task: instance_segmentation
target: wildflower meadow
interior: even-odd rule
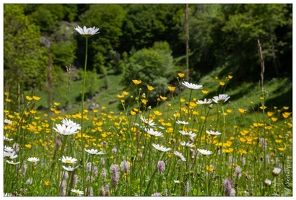
[[[148,106],[147,95],[155,89],[141,80],[130,80],[130,83],[138,92],[122,91],[116,97],[124,109],[119,112],[107,111],[105,105],[89,111],[84,104],[84,87],[87,76],[84,72],[82,92],[81,110],[76,113],[61,112],[58,101],[53,105],[50,113],[43,113],[36,110],[36,103],[41,97],[26,95],[23,102],[19,104],[19,111],[9,109],[9,92],[4,93],[4,105],[3,150],[4,154],[3,173],[4,181],[3,188],[4,196],[249,196],[292,196],[292,113],[288,111],[289,107],[269,107],[265,105],[267,94],[262,77],[259,94],[260,104],[258,108],[250,102],[251,109],[247,110],[232,102],[232,96],[228,94],[226,89],[211,98],[199,98],[209,90],[197,82],[189,82],[184,73],[175,74],[177,86],[168,86],[169,95],[157,97],[157,107]],[[77,26],[75,30],[84,38],[86,46],[84,71],[86,72],[88,50],[88,39],[99,33],[99,28],[94,27],[90,28]],[[230,81],[235,74],[229,73],[224,82],[219,83],[222,87]],[[148,88],[148,93],[141,92],[143,87]],[[180,94],[173,93],[176,89],[183,90]],[[127,102],[135,102],[131,108]],[[251,113],[253,118],[247,118]]]

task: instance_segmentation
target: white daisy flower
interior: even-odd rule
[[[267,185],[271,185],[272,183],[272,181],[268,179],[265,179],[264,183]]]
[[[153,142],[152,146],[158,150],[161,151],[166,152],[171,150],[171,148],[167,148],[163,146],[158,145],[160,144],[154,144]]]
[[[182,155],[183,154],[177,151],[174,151],[174,154],[179,157],[182,161],[186,161],[185,157]]]
[[[194,90],[198,89],[202,89],[204,87],[201,85],[199,85],[191,83],[185,81],[181,83],[183,84],[181,85],[183,85],[188,88],[190,89],[194,89]]]
[[[214,136],[220,135],[221,133],[217,131],[216,132],[211,130],[206,130],[206,134],[207,133]]]
[[[158,137],[158,136],[162,136],[162,133],[154,130],[151,128],[147,129],[149,128],[145,128],[145,130],[148,134]]]
[[[143,120],[141,121],[148,125],[154,127],[156,125],[154,121],[153,123],[153,120],[149,120],[145,119],[142,115],[140,115],[140,119]]]
[[[5,157],[9,157],[15,153],[13,152],[9,152],[3,151],[3,156]]]
[[[56,128],[53,128],[54,130],[63,135],[70,135],[74,134],[78,132],[77,129],[78,131],[77,127],[66,126],[65,124],[59,125],[61,124],[56,124]]]
[[[4,119],[4,123],[8,124],[12,124],[12,121],[7,119]]]
[[[79,26],[78,26],[74,28],[77,32],[83,36],[87,36],[85,37],[91,36],[95,34],[98,34],[99,28],[96,27],[88,28],[85,26],[82,28]]]
[[[73,171],[78,168],[78,166],[74,167],[70,166],[61,166],[67,171]]]
[[[31,157],[26,160],[30,162],[37,163],[39,160],[39,158],[33,157]]]
[[[190,123],[188,122],[177,120],[176,122],[177,124],[181,124],[186,125]]]
[[[195,145],[188,142],[187,143],[185,142],[181,142],[179,143],[183,146],[185,146],[193,148],[194,146]]]
[[[8,138],[4,136],[3,137],[4,141],[12,141],[13,139]]]
[[[6,160],[6,162],[10,164],[15,165],[19,164],[21,162],[17,162]]]
[[[281,172],[281,168],[274,168],[272,172],[274,176],[280,175],[278,174]]]
[[[4,146],[4,151],[7,152],[14,152],[14,149],[13,148],[8,146]]]
[[[14,159],[18,157],[16,153],[14,152],[9,152],[10,155],[6,156],[9,157],[10,159]]]
[[[62,156],[62,158],[60,160],[64,163],[74,164],[77,163],[78,160],[75,158],[70,157],[66,156]]]
[[[180,181],[178,180],[174,180],[174,183],[180,183]]]
[[[198,152],[203,155],[208,155],[212,154],[212,151],[207,150],[203,149],[197,149]]]
[[[212,103],[212,100],[210,99],[207,100],[206,98],[202,101],[203,100],[198,100],[197,103],[203,105],[207,105]]]
[[[196,134],[191,131],[187,132],[187,131],[180,130],[179,132],[183,135],[187,135],[191,137],[192,138],[196,136]]]
[[[96,149],[85,149],[86,152],[90,154],[96,155],[100,155],[105,154],[103,151],[99,151]]]
[[[227,100],[231,97],[226,94],[219,94],[219,96],[214,96],[212,100],[216,103],[218,104],[219,103],[223,103],[227,101]]]
[[[78,124],[69,119],[64,118],[62,121],[62,122],[66,127],[70,127],[78,129],[81,129],[81,126]]]
[[[73,189],[71,189],[71,192],[76,193],[78,195],[83,195],[84,193],[84,192],[79,190]]]

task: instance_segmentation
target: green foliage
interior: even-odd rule
[[[22,5],[5,4],[4,9],[4,77],[5,79],[4,90],[11,92],[11,95],[15,95],[14,97],[11,96],[15,103],[17,103],[16,99],[17,97],[15,92],[12,91],[18,91],[17,86],[19,83],[20,87],[21,92],[25,87],[30,88],[35,88],[40,87],[45,79],[45,70],[47,59],[46,51],[44,47],[41,46],[40,40],[40,36],[39,27],[29,23],[28,17],[24,16],[24,6]]]
[[[110,60],[108,64],[109,68],[113,69],[113,73],[116,74],[121,74],[123,72],[124,68],[124,63],[123,65],[124,60],[122,60],[120,54],[117,52],[113,50],[110,50],[109,52],[109,56]]]
[[[60,4],[39,4],[41,5],[29,4],[31,5],[26,5],[26,10],[29,15],[32,22],[39,26],[42,32],[52,33],[56,31],[60,24],[62,20],[73,21],[75,18],[77,14],[77,5],[75,4],[70,4],[66,5]]]
[[[259,71],[255,69],[260,69],[257,43],[257,39],[259,38],[262,45],[263,52],[263,56],[265,60],[266,66],[270,65],[269,70],[273,66],[274,75],[279,75],[279,67],[280,67],[276,61],[283,42],[281,38],[277,38],[276,31],[279,27],[288,26],[291,28],[292,18],[287,19],[286,14],[288,12],[287,5],[281,4],[248,4],[244,5],[238,5],[234,13],[226,13],[228,20],[225,24],[222,29],[223,32],[234,35],[236,39],[236,43],[233,42],[233,39],[227,38],[229,53],[228,57],[231,62],[237,62],[240,66],[251,69],[249,72]],[[238,46],[239,44],[240,50],[238,51]]]
[[[74,62],[75,56],[75,52],[76,48],[75,43],[74,43],[71,41],[61,41],[58,43],[53,43],[51,46],[51,52],[53,53],[53,57],[54,63],[55,64],[59,66],[67,66],[72,63]]]
[[[181,55],[185,52],[185,48],[183,42],[179,40],[178,35],[182,29],[180,19],[183,14],[183,5],[177,4],[134,4],[130,5],[123,5],[127,11],[126,17],[124,19],[122,30],[123,34],[121,37],[121,51],[129,52],[133,47],[137,50],[148,47],[152,46],[155,41],[167,41],[170,45],[173,50],[174,55]],[[184,51],[182,51],[182,47],[184,47]]]
[[[219,66],[226,66],[227,71],[232,71],[235,75],[236,81],[258,81],[260,72],[260,62],[257,41],[259,37],[262,46],[266,69],[265,75],[267,79],[275,76],[279,76],[285,74],[283,72],[291,66],[291,49],[286,48],[291,41],[291,25],[292,19],[289,13],[289,5],[281,4],[224,4],[220,5],[191,5],[190,10],[190,47],[193,53],[190,59],[190,66],[193,71],[199,71],[206,73]],[[278,31],[284,28],[286,32]],[[285,57],[286,59],[279,61],[279,59]],[[207,66],[206,68],[195,66]],[[244,75],[249,73],[249,77]]]
[[[125,16],[125,12],[121,5],[109,4],[98,4],[94,5],[91,5],[87,11],[84,14],[80,16],[80,26],[94,27],[93,26],[99,27],[100,34],[90,38],[89,43],[89,63],[90,69],[94,68],[98,71],[103,68],[101,67],[106,65],[108,54],[110,50],[115,50],[119,45],[119,38],[122,34],[121,28],[123,20]],[[81,51],[80,58],[84,58],[84,51]],[[79,45],[82,45],[82,41],[84,44],[84,40],[80,40]]]
[[[169,53],[178,65],[183,66],[179,70],[185,69],[186,57],[185,58],[184,4],[44,4],[6,4],[4,8],[4,71],[5,91],[17,91],[17,83],[28,90],[38,87],[45,88],[45,75],[48,60],[47,55],[52,53],[52,70],[55,88],[64,84],[62,76],[58,75],[65,72],[65,66],[72,66],[79,68],[83,67],[85,52],[85,40],[73,28],[77,25],[91,27],[96,26],[100,28],[100,34],[94,36],[89,39],[88,70],[103,74],[105,89],[109,87],[109,75],[122,73],[125,75],[134,71],[126,66],[133,66],[136,70],[147,65],[153,72],[162,74],[164,70],[151,67],[156,62],[162,62],[149,48],[157,41],[164,41],[168,43],[172,52]],[[198,80],[205,75],[218,68],[223,69],[218,76],[224,76],[232,72],[234,84],[227,87],[235,87],[250,81],[257,82],[260,78],[260,63],[257,45],[258,35],[262,46],[265,63],[265,81],[270,80],[275,77],[288,77],[292,80],[292,4],[189,4],[189,56],[190,80]],[[139,73],[135,72],[132,78],[137,79],[144,78],[142,84],[159,84],[165,89],[168,78],[151,78],[145,71]],[[148,92],[152,95],[164,94],[166,90],[155,90]],[[40,37],[46,47],[51,47],[46,49],[40,45]],[[158,81],[157,83],[152,81],[144,82],[146,79]],[[146,59],[156,58],[156,60],[150,60],[142,61]],[[130,82],[125,85],[134,85]],[[132,80],[127,78],[127,82]],[[137,52],[137,56],[133,55]]]
[[[141,93],[145,93],[148,100],[150,100],[149,102],[153,104],[153,98],[155,103],[155,99],[161,95],[165,95],[168,90],[167,86],[171,79],[174,73],[174,65],[172,56],[170,48],[167,42],[156,42],[153,47],[147,49],[145,48],[140,50],[135,53],[130,57],[128,62],[125,66],[125,73],[121,82],[125,87],[126,90],[132,91],[136,94],[138,93],[137,89],[131,81],[132,80],[142,80]],[[148,92],[147,85],[154,87],[154,90]]]

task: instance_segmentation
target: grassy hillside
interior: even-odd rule
[[[193,91],[192,96],[192,100],[202,100],[205,98],[210,99],[214,96],[225,93],[230,96],[229,102],[225,105],[225,109],[237,110],[239,108],[246,110],[247,116],[244,121],[250,121],[259,114],[261,103],[260,97],[262,93],[261,83],[250,83],[246,82],[236,85],[227,77],[222,77],[219,75],[222,69],[218,69],[204,76],[199,80],[193,80],[189,82],[203,85],[203,92],[200,90]],[[118,108],[120,101],[117,96],[123,92],[124,88],[120,83],[121,75],[108,75],[108,89],[103,88],[105,79],[100,76],[97,76],[97,85],[92,87],[97,87],[97,93],[92,97],[86,99],[85,108],[86,109],[90,108],[92,104],[98,106],[95,108],[100,108],[104,107],[106,112],[114,112],[115,114],[121,112]],[[265,106],[267,106],[266,111],[271,111],[284,108],[283,106],[289,107],[288,111],[292,111],[292,82],[287,78],[275,78],[271,80],[267,80],[264,84],[264,88],[266,92]],[[63,114],[69,114],[79,112],[81,108],[79,103],[75,100],[80,96],[82,81],[78,80],[70,83],[70,88],[67,84],[54,88],[54,93],[53,102],[59,102],[60,104],[59,108]],[[152,110],[161,110],[169,115],[173,113],[179,106],[179,98],[188,98],[190,90],[184,90],[178,95],[161,102],[159,106]],[[47,96],[44,91],[40,91],[35,94],[41,97],[41,100],[37,102],[37,107],[42,108],[47,108]],[[171,104],[170,110],[164,109],[163,108],[166,104]],[[142,83],[141,87],[146,87],[145,83]],[[68,79],[66,75],[64,79]],[[42,110],[39,112],[43,112],[46,110]],[[133,110],[133,107],[128,108]],[[221,86],[224,82],[225,85]],[[160,94],[164,96],[166,94]]]

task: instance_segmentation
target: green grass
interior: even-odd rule
[[[275,79],[265,84],[265,88],[267,92],[266,98],[259,98],[262,94],[260,86],[246,83],[228,90],[226,86],[233,83],[223,78],[216,78],[220,72],[214,72],[201,79],[197,84],[203,84],[208,93],[204,94],[201,90],[191,90],[187,88],[179,95],[160,103],[158,107],[151,109],[136,110],[136,105],[120,112],[116,109],[119,101],[117,95],[122,93],[123,89],[120,85],[118,76],[109,75],[109,88],[103,90],[103,79],[98,80],[99,94],[86,104],[85,109],[91,103],[96,103],[101,106],[96,110],[87,112],[83,121],[83,132],[67,136],[57,132],[53,129],[65,117],[77,123],[81,123],[80,106],[76,105],[75,109],[62,112],[52,112],[50,119],[42,117],[42,112],[34,114],[34,100],[26,100],[26,109],[24,113],[19,113],[6,109],[4,117],[11,120],[13,124],[5,124],[4,131],[5,136],[14,140],[5,142],[5,146],[12,146],[16,141],[20,148],[17,152],[18,156],[14,161],[21,167],[28,165],[26,172],[20,170],[16,172],[14,164],[6,163],[12,159],[5,158],[4,171],[4,193],[13,194],[20,196],[77,196],[70,189],[77,189],[84,192],[86,196],[90,195],[85,189],[92,186],[94,196],[149,196],[158,194],[172,196],[226,196],[224,181],[229,178],[233,180],[231,186],[236,192],[236,196],[292,196],[292,176],[291,164],[292,148],[292,117],[289,112],[290,104],[288,109],[281,106],[274,108],[274,104],[268,105],[269,98],[274,99],[289,92],[291,88],[287,87],[289,81],[285,79]],[[230,94],[230,99],[224,104],[213,104],[211,110],[208,106],[194,105],[189,108],[188,103],[201,99],[210,98],[221,93]],[[79,159],[77,172],[68,172],[68,178],[61,176],[61,172],[65,173],[60,159],[63,155]],[[156,126],[154,130],[163,134],[159,137],[148,134],[144,127],[150,127],[140,119],[140,115],[155,122]],[[79,94],[80,81],[71,83],[70,94],[66,95],[67,99],[74,102]],[[83,148],[104,151],[103,155],[90,155],[85,152]],[[158,144],[172,149],[168,152],[163,152],[154,148],[151,144]],[[197,135],[191,138],[181,134],[180,130],[191,131]],[[160,173],[157,165],[159,161],[165,161],[164,173]],[[202,156],[197,149],[205,149],[211,151],[212,155]],[[87,166],[88,161],[98,168],[98,173],[89,170]],[[129,164],[129,171],[125,172],[121,166],[124,160]],[[214,136],[208,135],[207,130],[218,131],[222,135]],[[31,157],[36,157],[41,160],[35,164],[26,160]],[[281,173],[277,176],[272,175],[273,168],[281,168]],[[59,186],[63,180],[68,184],[64,191]],[[83,181],[75,182],[71,174],[76,175]],[[177,124],[176,120],[187,121],[188,125]],[[133,98],[137,106],[142,98],[140,93],[139,99]],[[267,149],[263,148],[262,138],[267,142]],[[260,109],[262,102],[268,107],[264,110]],[[195,146],[191,147],[180,145],[184,142]],[[265,179],[272,180],[271,186],[265,183]],[[111,170],[115,165],[119,166],[117,172]],[[223,87],[218,83],[222,81],[227,82]],[[238,165],[242,170],[235,175]],[[60,101],[61,107],[66,105],[65,101]],[[177,150],[184,158],[174,154]],[[105,168],[106,178],[101,177]],[[247,111],[243,115],[239,108]],[[118,103],[108,103],[116,99]],[[81,163],[81,158],[86,158],[85,162]],[[43,105],[41,100],[36,102]],[[285,85],[285,89],[280,89]],[[58,106],[55,111],[59,110]]]
[[[5,141],[5,146],[12,146],[15,141],[20,147],[16,161],[20,162],[18,166],[28,165],[27,174],[21,171],[15,172],[14,164],[4,163],[4,192],[9,194],[17,192],[19,196],[77,196],[70,189],[77,189],[85,192],[84,195],[89,196],[84,188],[92,186],[94,196],[149,196],[158,194],[165,195],[167,190],[168,196],[226,196],[224,181],[229,177],[232,181],[232,187],[236,192],[236,196],[292,196],[292,173],[291,168],[292,145],[291,84],[290,80],[283,78],[276,78],[266,82],[264,88],[266,93],[262,96],[261,84],[245,83],[235,86],[228,77],[219,77],[220,70],[215,70],[193,84],[203,84],[203,90],[191,90],[186,88],[178,95],[174,95],[169,99],[160,101],[158,106],[150,109],[142,105],[141,110],[137,107],[141,102],[142,96],[130,98],[131,93],[126,96],[136,103],[124,110],[118,110],[120,99],[116,96],[122,93],[124,89],[120,82],[121,76],[108,75],[108,88],[104,89],[104,79],[99,76],[96,81],[98,94],[85,103],[86,110],[91,103],[99,104],[98,108],[87,112],[83,121],[83,132],[68,136],[64,136],[53,129],[64,118],[70,119],[77,123],[82,122],[80,113],[81,107],[76,101],[80,94],[81,80],[71,82],[69,89],[67,85],[60,85],[55,89],[54,102],[59,102],[60,106],[54,108],[49,118],[44,116],[45,109],[34,113],[35,108],[42,106],[46,108],[46,93],[36,91],[35,95],[41,97],[40,101],[24,100],[25,110],[20,113],[6,109],[4,117],[11,120],[13,124],[5,124],[4,135],[14,141]],[[60,158],[63,156],[70,156],[79,160],[86,158],[85,162],[77,164],[78,170],[74,172],[82,180],[74,185],[72,178],[64,178],[59,175],[64,172]],[[223,93],[229,95],[230,99],[225,104],[214,104],[205,106],[188,104],[206,98],[211,99],[215,96]],[[163,133],[161,137],[149,135],[143,127],[150,127],[141,120],[140,116],[153,121],[158,125],[153,130]],[[114,185],[114,173],[110,168],[115,165],[119,166],[119,182]],[[98,149],[106,154],[94,156],[86,153],[83,149]],[[171,148],[170,152],[161,152],[152,147],[152,143]],[[158,161],[164,161],[166,166],[163,174],[159,173],[157,165]],[[180,134],[180,130],[193,132],[197,135],[193,139]],[[88,161],[99,170],[97,175],[87,169]],[[212,155],[204,156],[198,153],[197,149],[205,149],[211,151]],[[131,170],[125,173],[121,167],[123,161],[127,161]],[[68,186],[65,194],[59,186],[62,180],[66,181]],[[26,159],[33,156],[41,160],[35,165]],[[222,135],[212,136],[207,134],[207,130],[218,131]],[[234,175],[238,166],[242,168],[241,179]],[[272,172],[274,168],[281,168],[280,176],[274,176]],[[181,153],[187,161],[182,161],[179,156],[175,155],[175,151]],[[188,126],[177,124],[177,120],[189,122]],[[263,151],[262,137],[267,143],[267,149]],[[195,146],[193,147],[181,146],[182,141]],[[106,170],[107,179],[102,179],[103,168]],[[265,183],[266,179],[273,181],[270,186]],[[102,186],[107,192],[109,186],[109,193],[102,193]],[[263,104],[267,107],[264,110],[260,108]],[[86,179],[92,175],[92,182]],[[68,109],[70,105],[74,105],[72,109]],[[5,161],[12,161],[8,157]],[[177,179],[181,183],[174,183]],[[224,87],[219,83],[224,82]],[[241,109],[246,111],[241,114]]]

